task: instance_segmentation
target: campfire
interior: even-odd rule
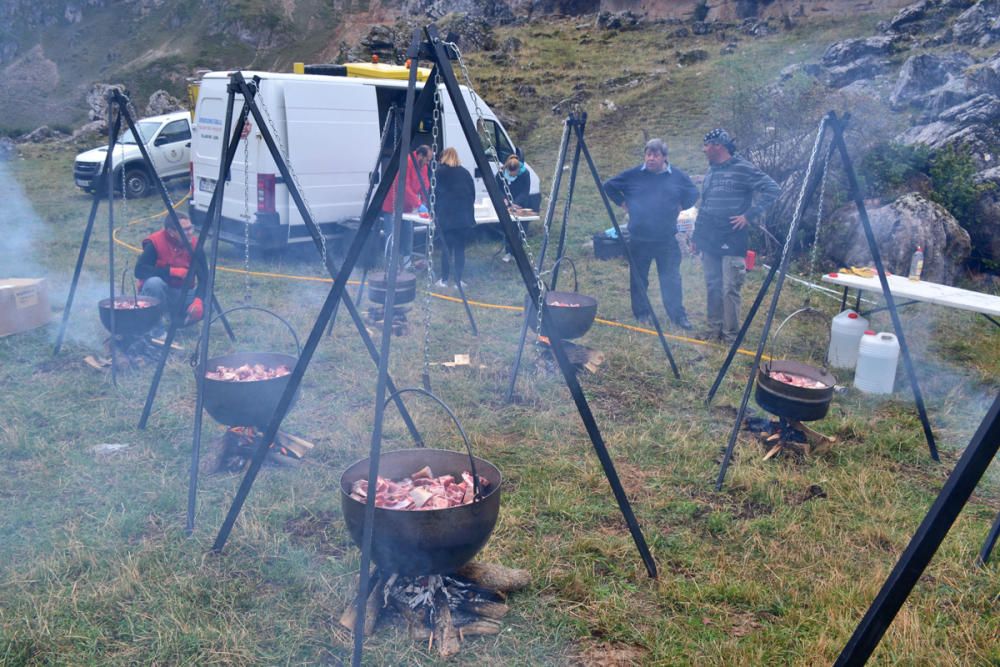
[[[747,417],[744,421],[744,429],[755,434],[767,450],[764,456],[765,461],[781,453],[787,453],[797,456],[806,456],[825,452],[835,442],[836,438],[822,434],[798,421],[790,420],[780,417],[775,420],[753,417]]]
[[[263,431],[250,427],[235,426],[227,429],[219,439],[217,460],[210,472],[216,473],[233,472],[240,472],[247,466],[263,435]],[[297,465],[315,445],[301,438],[278,430],[275,440],[271,445],[265,463],[284,467]]]
[[[392,334],[396,336],[403,336],[409,333],[408,313],[410,309],[408,306],[395,305],[391,320]],[[385,324],[385,309],[383,305],[371,305],[367,311],[367,320],[374,328],[381,332]]]
[[[446,658],[458,653],[463,641],[473,636],[496,635],[502,630],[500,620],[508,613],[507,594],[530,585],[530,576],[527,572],[498,565],[473,562],[462,566],[455,574],[438,574],[419,576],[382,575],[377,571],[370,580],[364,624],[364,635],[369,636],[379,623],[405,622],[410,639],[427,643],[429,650],[436,646],[440,656]],[[357,618],[357,593],[352,603],[343,613],[339,621],[342,626],[353,632]]]

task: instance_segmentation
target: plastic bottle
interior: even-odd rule
[[[853,310],[849,309],[832,318],[830,343],[828,354],[828,362],[831,367],[852,369],[856,366],[860,341],[869,325],[868,320],[861,316]]]
[[[900,348],[895,334],[885,332],[877,333],[871,330],[866,330],[860,340],[854,386],[863,392],[875,394],[889,394],[893,392]]]
[[[921,246],[918,245],[916,251],[911,260],[908,276],[910,280],[916,281],[920,280],[923,267],[924,258],[924,254]]]

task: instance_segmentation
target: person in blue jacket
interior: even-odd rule
[[[698,190],[686,173],[669,163],[667,145],[662,139],[654,138],[645,144],[643,165],[626,170],[604,183],[605,192],[611,200],[625,209],[629,217],[629,246],[635,266],[630,275],[630,295],[633,314],[640,322],[649,323],[651,303],[647,296],[649,268],[655,259],[662,300],[668,317],[678,327],[687,330],[692,328],[683,304],[682,281],[680,273],[681,251],[676,238],[676,223],[680,212],[694,205],[698,198]]]

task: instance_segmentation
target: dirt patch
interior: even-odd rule
[[[298,545],[312,546],[321,554],[329,556],[340,557],[347,553],[347,548],[339,534],[339,527],[341,519],[339,514],[331,511],[322,511],[318,512],[304,511],[297,516],[289,519],[285,522],[284,529],[289,535],[292,542]]]
[[[578,653],[571,658],[570,664],[581,667],[629,667],[643,663],[649,651],[643,647],[629,644],[613,644],[588,641],[583,644]]]

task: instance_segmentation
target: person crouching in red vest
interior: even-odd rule
[[[189,270],[195,271],[196,285],[187,291],[184,326],[201,320],[204,313],[204,284],[201,278],[205,269],[203,262],[196,263],[192,269],[191,255],[186,244],[167,218],[162,229],[154,232],[142,241],[142,253],[137,261],[134,272],[140,288],[140,294],[158,299],[167,309],[168,314],[176,312],[183,285]],[[177,216],[181,227],[193,246],[194,242],[191,219],[186,215],[180,212]]]

